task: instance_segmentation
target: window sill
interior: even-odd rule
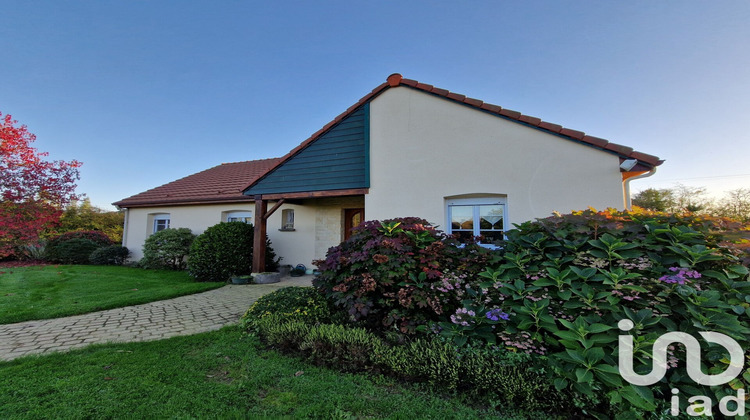
[[[293,229],[283,228],[281,229],[277,229],[281,232],[293,232],[297,230],[295,229]]]

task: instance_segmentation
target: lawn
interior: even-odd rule
[[[135,268],[114,266],[47,266],[0,268],[0,324],[4,324],[39,319],[46,319],[79,314],[150,302],[205,291],[223,286],[223,283],[202,283],[196,282],[184,272],[139,269]]]
[[[377,376],[343,374],[263,349],[256,338],[243,335],[236,326],[214,332],[153,342],[94,346],[68,353],[28,357],[9,362],[0,362],[0,418],[310,418],[333,419],[368,418],[436,419],[509,418],[474,407],[457,397],[431,392],[416,386],[399,384],[390,379]]]

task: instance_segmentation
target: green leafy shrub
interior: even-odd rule
[[[451,343],[434,338],[420,338],[403,344],[391,345],[373,333],[361,328],[328,324],[312,324],[299,318],[271,313],[252,322],[253,330],[268,345],[288,354],[301,356],[315,364],[332,367],[345,372],[359,372],[366,371],[382,373],[413,382],[427,382],[437,388],[453,391],[471,391],[473,399],[491,401],[496,405],[535,411],[555,410],[556,414],[577,414],[576,407],[570,404],[569,393],[556,391],[542,369],[532,363],[532,357],[526,354],[510,352],[500,348],[476,348],[469,346],[459,349]]]
[[[410,381],[427,382],[434,386],[450,390],[470,391],[476,397],[490,397],[496,404],[531,411],[548,411],[552,410],[561,415],[567,411],[575,412],[576,407],[570,403],[569,394],[555,390],[542,367],[544,361],[527,354],[514,352],[495,346],[467,346],[459,348],[449,341],[427,337],[413,340],[403,345],[389,347],[376,357],[387,369]]]
[[[46,253],[46,243],[42,241],[39,242],[25,245],[20,248],[20,256],[22,260],[41,261],[45,259]]]
[[[587,210],[526,223],[507,233],[508,239],[500,262],[468,282],[464,310],[493,304],[509,315],[504,328],[489,336],[473,335],[471,330],[438,327],[465,322],[470,325],[480,320],[457,312],[433,328],[458,344],[456,336],[469,335],[469,342],[496,341],[524,352],[548,355],[555,386],[559,390],[570,389],[593,400],[603,397],[611,406],[600,406],[590,413],[602,417],[649,412],[669,401],[672,388],[680,389],[683,403],[693,395],[711,395],[716,401],[738,387],[747,387],[745,377],[750,378],[750,371],[726,386],[709,388],[693,383],[677,360],[685,360],[683,351],[679,347],[669,351],[670,368],[665,379],[651,387],[635,386],[624,381],[619,373],[617,359],[619,334],[631,334],[635,343],[634,365],[644,369],[651,366],[650,352],[654,339],[668,332],[679,331],[695,336],[702,331],[716,331],[732,337],[745,349],[750,348],[750,286],[747,267],[741,266],[732,250],[719,246],[710,221],[696,216]],[[726,355],[718,345],[705,350],[701,361],[709,372],[722,372],[726,367]],[[628,332],[618,331],[617,324],[622,319],[629,319],[636,326]]]
[[[327,324],[311,323],[309,319],[298,316],[289,316],[284,314],[274,313],[267,314],[263,313],[261,318],[245,316],[242,325],[258,335],[266,344],[287,353],[302,355],[315,364],[334,367],[347,372],[356,372],[372,370],[377,365],[374,358],[376,354],[382,353],[383,342],[375,335],[361,328],[356,328],[335,324]]]
[[[337,306],[343,309],[356,321],[372,329],[388,329],[395,328],[405,333],[413,333],[417,326],[440,319],[441,313],[454,310],[461,300],[440,301],[441,294],[438,290],[446,272],[459,272],[468,277],[483,270],[493,259],[493,252],[476,245],[467,245],[462,248],[424,220],[416,218],[400,218],[381,222],[368,221],[356,228],[348,240],[328,251],[325,260],[315,262],[322,273],[313,280],[313,285]]]
[[[100,231],[84,230],[79,231],[74,231],[65,233],[54,237],[49,240],[48,246],[54,246],[59,243],[67,241],[71,239],[86,239],[94,242],[101,246],[106,246],[113,245],[113,243],[109,237],[104,233]]]
[[[242,323],[248,327],[254,320],[261,319],[273,315],[279,319],[294,319],[310,324],[330,322],[332,318],[332,309],[328,301],[314,289],[309,287],[284,287],[261,297],[251,306],[242,318]]]
[[[204,233],[197,237],[191,248],[191,255],[188,265],[188,273],[199,281],[227,281],[233,275],[239,275],[250,274],[252,270],[253,246],[254,230],[253,225],[240,222],[223,222],[208,228]],[[278,266],[278,260],[267,238],[266,267],[267,271],[274,271]]]
[[[246,321],[242,323],[244,329],[250,328],[260,336],[266,344],[286,353],[297,354],[301,353],[300,344],[307,336],[313,325],[300,319],[292,319],[276,314],[272,314],[259,318],[255,318],[250,322]]]
[[[90,262],[95,265],[122,265],[129,255],[129,250],[125,247],[116,245],[99,248],[92,252],[89,258]]]
[[[70,264],[88,264],[89,255],[97,248],[112,245],[112,241],[103,233],[98,231],[76,231],[65,233],[51,238],[44,249],[44,259],[50,262]],[[73,239],[77,240],[69,244],[67,243]],[[97,245],[92,249],[90,243]],[[80,246],[80,250],[75,248]]]
[[[189,254],[191,245],[195,239],[195,235],[187,228],[169,228],[157,232],[148,237],[144,243],[143,252],[143,257],[139,264],[144,268],[181,270],[185,269],[186,263],[186,259]]]
[[[417,339],[406,343],[402,345],[384,349],[377,357],[391,372],[397,372],[405,379],[415,382],[426,382],[450,390],[457,389],[460,377],[460,360],[456,347],[448,342],[429,338]]]
[[[362,328],[355,328],[333,324],[320,324],[312,327],[299,345],[300,351],[308,353],[308,358],[315,363],[336,368],[345,372],[356,372],[370,370],[377,364],[374,359],[375,351],[384,345],[378,337]]]
[[[101,246],[95,242],[88,239],[78,238],[73,238],[62,242],[58,242],[53,246],[48,246],[46,250],[46,259],[51,262],[65,264],[88,264],[90,255]]]

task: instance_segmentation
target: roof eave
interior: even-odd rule
[[[254,202],[253,197],[242,195],[223,198],[212,197],[202,198],[167,199],[157,200],[130,201],[124,200],[112,203],[112,205],[122,208],[153,207],[169,205],[181,206],[182,205],[207,204],[224,204],[236,202],[240,203],[247,202]]]

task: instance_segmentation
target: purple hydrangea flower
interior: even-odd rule
[[[502,309],[492,309],[486,313],[486,318],[492,321],[507,320],[509,319],[509,315],[501,310]]]
[[[666,275],[659,278],[659,281],[670,284],[677,284],[684,285],[688,279],[696,279],[701,278],[701,274],[699,272],[692,270],[688,270],[678,267],[670,267],[669,269],[673,274]]]

